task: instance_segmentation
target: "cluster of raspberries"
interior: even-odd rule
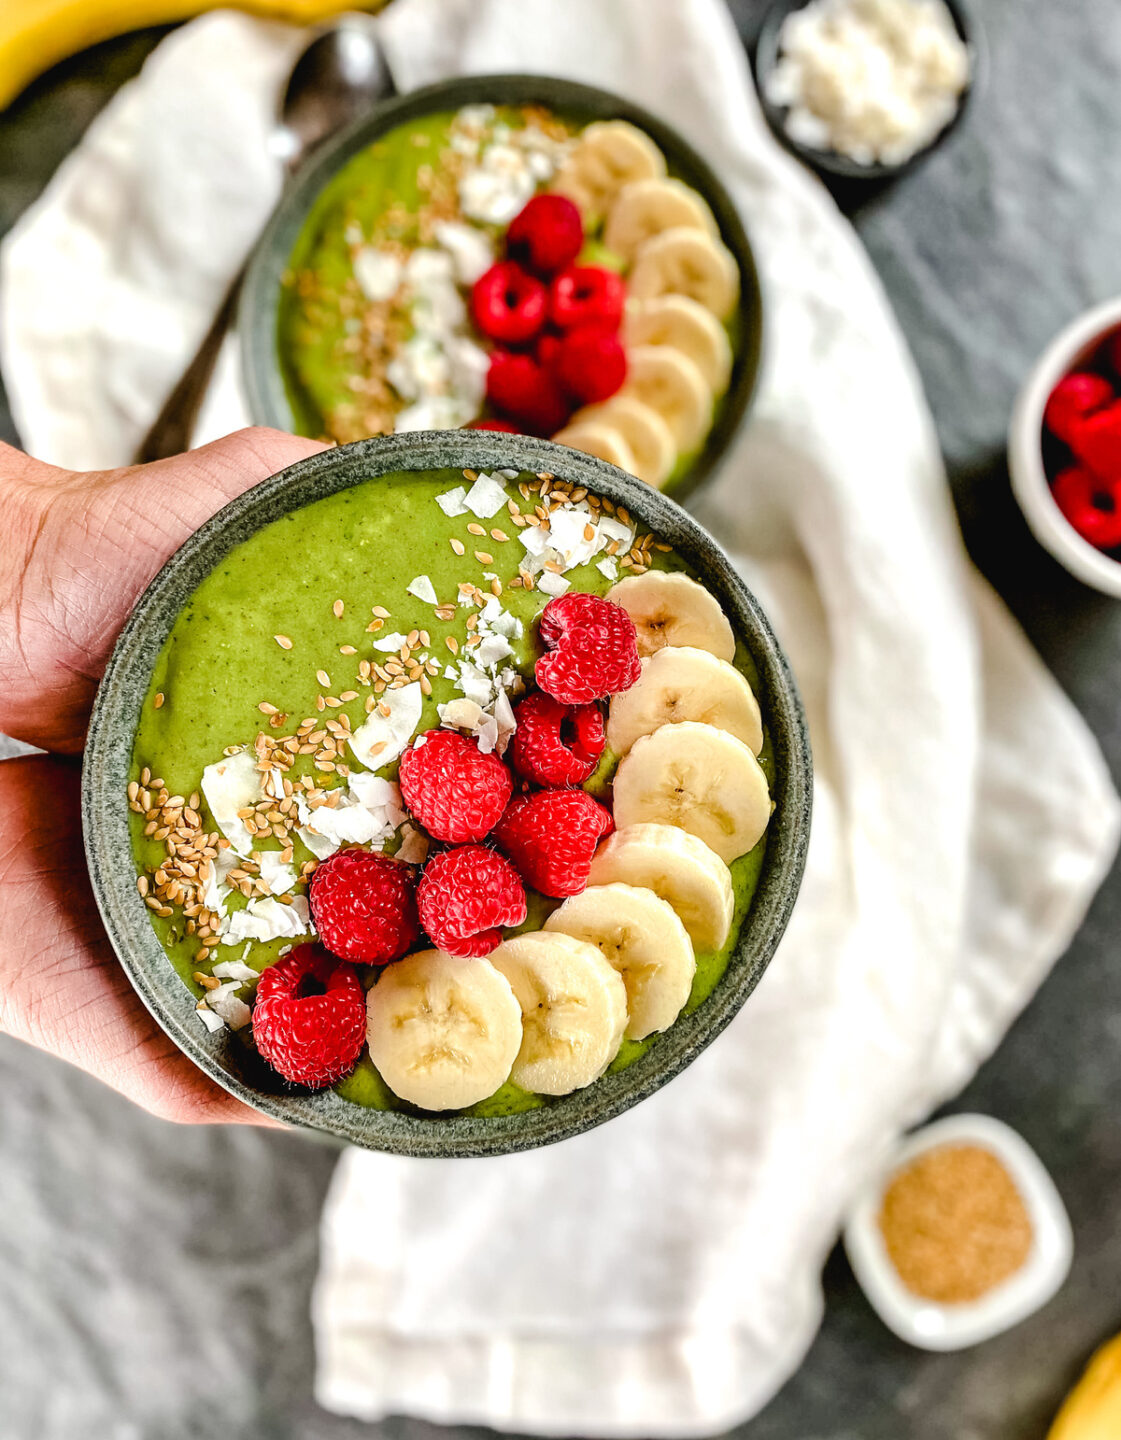
[[[487,381],[487,399],[500,419],[477,422],[474,427],[551,435],[562,427],[579,406],[608,399],[624,384],[627,369],[625,352],[618,335],[625,309],[625,284],[618,274],[606,267],[575,264],[585,241],[579,209],[564,196],[545,194],[532,198],[509,226],[506,238],[507,258],[493,265],[473,285],[471,315],[480,332],[494,343]]]
[[[259,984],[253,1022],[258,1049],[287,1079],[315,1089],[334,1083],[357,1061],[365,1035],[365,997],[355,964],[388,964],[413,948],[422,930],[444,952],[461,957],[483,957],[500,944],[502,928],[523,924],[527,914],[526,884],[548,897],[563,898],[585,889],[596,847],[613,828],[611,811],[580,787],[597,768],[606,740],[598,702],[633,685],[641,674],[634,626],[625,609],[600,597],[572,592],[550,601],[541,615],[540,636],[545,652],[535,665],[538,690],[519,702],[509,759],[481,752],[474,737],[443,728],[420,735],[400,759],[401,794],[412,816],[441,847],[431,855],[417,882],[413,868],[389,856],[356,848],[342,849],[319,864],[312,877],[309,906],[323,948],[302,945],[265,971]]]

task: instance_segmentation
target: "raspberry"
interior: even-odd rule
[[[401,957],[415,940],[418,929],[413,868],[390,857],[357,848],[343,849],[319,863],[313,874],[308,895],[312,918],[322,943],[336,955],[355,963],[382,964]]]
[[[1076,433],[1085,417],[1107,405],[1114,398],[1112,388],[1102,376],[1090,373],[1076,372],[1066,376],[1057,383],[1048,398],[1044,412],[1044,423],[1053,434],[1069,445],[1074,446]]]
[[[605,746],[604,718],[594,705],[565,706],[546,694],[530,695],[515,708],[517,726],[512,739],[511,756],[515,770],[527,780],[546,787],[579,785],[593,773]]]
[[[252,1016],[252,1033],[259,1052],[285,1079],[313,1090],[334,1084],[353,1070],[366,1038],[366,996],[355,967],[310,944],[297,947],[267,968],[258,982]]]
[[[624,349],[616,336],[591,327],[570,331],[562,341],[556,353],[552,368],[564,390],[581,402],[592,403],[605,400],[618,391],[626,379],[627,363]]]
[[[610,812],[585,791],[578,789],[557,789],[543,791],[513,800],[496,828],[496,839],[511,858],[525,880],[544,895],[559,898],[579,893],[586,888],[591,864],[598,842],[614,828]]]
[[[481,844],[450,849],[434,856],[425,867],[416,895],[423,929],[437,947],[454,956],[468,958],[486,956],[502,941],[500,926],[519,926],[527,916],[526,896],[520,878],[511,863],[495,851]]]
[[[1121,547],[1121,482],[1108,483],[1098,479],[1088,471],[1079,467],[1070,467],[1057,475],[1052,487],[1056,504],[1073,528],[1089,543],[1102,550],[1111,550]]]
[[[1102,480],[1111,484],[1121,479],[1121,400],[1077,419],[1069,442],[1081,462]]]
[[[505,421],[497,419],[480,419],[469,423],[464,428],[471,430],[486,431],[515,434],[520,433],[515,426]]]
[[[487,337],[503,343],[522,343],[532,338],[544,324],[547,305],[546,291],[541,282],[511,262],[500,262],[489,269],[474,284],[471,297],[472,314],[477,326]]]
[[[512,794],[512,777],[497,753],[483,754],[474,738],[451,730],[434,729],[421,736],[400,758],[399,781],[403,797],[410,811],[434,839],[451,843],[482,840],[495,826]]]
[[[541,689],[565,705],[583,705],[630,688],[639,678],[640,668],[635,627],[628,613],[616,603],[590,594],[571,592],[550,600],[541,614],[539,630],[541,641],[549,652],[536,661],[535,675]]]
[[[573,266],[556,276],[549,287],[548,306],[549,319],[559,328],[565,330],[589,326],[608,331],[617,331],[622,321],[626,297],[624,282],[615,272],[596,266]]]
[[[545,194],[533,197],[510,224],[507,231],[507,250],[512,257],[539,274],[549,275],[571,264],[582,249],[584,241],[583,225],[579,210],[568,198],[554,194]]]
[[[530,430],[549,435],[561,427],[568,418],[571,408],[555,378],[531,356],[497,350],[492,353],[487,380],[487,395],[494,407],[526,425]]]

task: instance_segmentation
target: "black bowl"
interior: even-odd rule
[[[808,841],[811,803],[811,760],[804,714],[787,662],[762,610],[717,544],[697,522],[666,496],[594,457],[528,437],[463,430],[381,437],[322,451],[269,478],[232,501],[181,546],[142,595],[118,639],[95,700],[83,765],[83,830],[94,895],[116,953],[144,1003],[171,1038],[211,1078],[247,1104],[281,1121],[368,1148],[415,1156],[481,1156],[530,1149],[583,1132],[615,1116],[660,1088],[690,1063],[732,1019],[763,975],[787,923],[800,886]],[[155,932],[136,885],[126,792],[137,728],[153,668],[179,613],[211,569],[258,529],[292,510],[368,479],[396,471],[464,468],[551,471],[621,505],[676,548],[717,597],[756,665],[760,702],[774,752],[773,812],[754,898],[741,927],[726,970],[705,1002],[676,1022],[632,1065],[538,1108],[504,1116],[424,1116],[352,1105],[333,1092],[293,1092],[229,1031],[210,1035],[197,1022],[194,996],[178,975]]]
[[[762,296],[752,248],[732,199],[705,160],[670,126],[645,110],[604,90],[553,77],[518,74],[464,77],[434,84],[379,106],[316,150],[287,188],[249,263],[238,314],[243,386],[253,422],[289,430],[295,425],[278,360],[278,314],[282,277],[303,224],[322,189],[347,162],[392,128],[424,115],[470,104],[540,104],[581,121],[624,118],[648,134],[666,155],[670,171],[695,188],[711,207],[723,240],[738,264],[741,278],[741,331],[728,392],[718,402],[716,420],[697,459],[668,492],[680,501],[715,470],[750,407],[760,370],[763,327]]]
[[[844,155],[803,144],[791,138],[785,129],[786,107],[773,104],[766,96],[765,81],[779,60],[781,27],[789,14],[805,7],[809,0],[772,0],[759,31],[754,50],[754,70],[761,107],[770,127],[782,145],[818,172],[843,180],[882,183],[899,178],[919,165],[961,125],[971,101],[983,82],[987,67],[987,52],[983,31],[962,0],[943,0],[958,32],[969,48],[971,61],[970,78],[953,117],[931,142],[908,159],[896,165],[877,163],[863,165]]]

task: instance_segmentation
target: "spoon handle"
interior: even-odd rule
[[[245,273],[244,265],[234,277],[219,308],[192,359],[161,408],[136,453],[135,463],[145,463],[179,454],[187,450],[202,401],[208,387],[223,341],[233,319]]]

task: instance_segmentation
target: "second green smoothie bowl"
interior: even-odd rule
[[[762,302],[751,246],[730,195],[705,161],[671,126],[611,93],[552,77],[501,74],[448,80],[382,105],[316,152],[288,187],[250,262],[238,316],[244,388],[253,420],[341,444],[376,434],[479,426],[543,436],[606,460],[681,500],[718,466],[750,404],[761,364]]]
[[[275,1118],[374,1149],[419,1156],[490,1156],[571,1137],[622,1112],[674,1077],[729,1023],[768,965],[797,898],[809,834],[811,766],[804,716],[786,661],[758,605],[715,542],[672,500],[594,457],[525,436],[452,431],[381,437],[327,450],[284,470],[230,503],[181,547],[142,596],[118,641],[95,703],[83,771],[83,826],[96,899],[119,958],[154,1017],[198,1066],[242,1101]]]

